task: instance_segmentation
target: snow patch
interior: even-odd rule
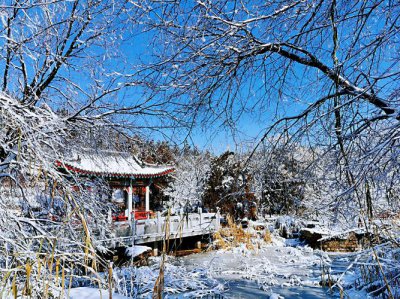
[[[152,250],[152,248],[147,246],[144,246],[136,245],[133,247],[128,247],[125,252],[127,256],[131,257],[135,257],[140,255],[144,253]]]
[[[92,288],[88,287],[81,287],[77,288],[73,288],[68,291],[67,289],[65,292],[70,295],[65,298],[72,299],[100,299],[109,298],[109,290]],[[126,299],[129,298],[116,293],[113,293],[112,296],[113,299]]]

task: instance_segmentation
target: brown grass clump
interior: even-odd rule
[[[236,225],[234,221],[230,215],[228,215],[227,218],[228,225],[225,227],[220,229],[218,232],[214,233],[214,241],[217,248],[221,248],[225,249],[239,246],[241,244],[246,244],[246,248],[250,250],[254,250],[254,246],[252,243],[252,239],[254,236],[248,232],[245,231],[240,225]]]
[[[272,243],[272,241],[271,234],[269,230],[266,230],[264,234],[263,240],[267,243]]]
[[[222,236],[220,232],[221,231],[218,231],[214,233],[213,237],[215,246],[218,248],[226,249],[226,248],[230,247],[228,243],[226,241]]]
[[[227,217],[227,226],[223,227],[219,231],[215,232],[213,236],[214,242],[214,246],[218,249],[226,249],[236,247],[242,244],[246,244],[246,248],[250,250],[260,249],[262,243],[272,243],[272,238],[270,233],[268,229],[263,229],[262,231],[254,230],[244,230],[241,225],[237,225],[229,214]]]

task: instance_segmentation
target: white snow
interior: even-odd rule
[[[160,175],[165,172],[173,171],[173,167],[167,166],[159,166],[140,162],[137,158],[127,153],[105,152],[94,154],[86,153],[79,153],[68,159],[66,159],[61,163],[85,172],[103,174],[105,173],[110,174],[133,175],[139,176],[142,175]]]
[[[269,298],[270,299],[282,299],[285,298],[279,295],[280,294],[272,293]]]
[[[135,257],[140,255],[148,251],[151,251],[152,249],[152,248],[147,246],[135,245],[134,247],[130,247],[126,248],[126,255],[130,257]]]
[[[174,180],[170,182],[168,187],[164,190],[165,194],[170,197],[172,201],[171,205],[176,209],[184,207],[189,208],[189,207],[194,208],[201,203],[210,171],[210,158],[202,154],[198,155],[194,154],[187,154],[189,155],[184,155],[178,159],[174,176]]]
[[[78,288],[72,288],[68,291],[67,289],[65,292],[67,295],[69,292],[69,296],[66,296],[67,299],[105,299],[109,298],[109,290],[92,288],[88,287],[80,287]],[[129,298],[116,293],[113,293],[112,296],[113,299],[126,299]]]
[[[365,228],[354,228],[352,229],[351,229],[339,232],[330,232],[328,236],[325,236],[319,239],[318,241],[322,241],[329,240],[335,238],[341,239],[345,239],[350,235],[348,234],[353,233],[362,234],[366,232]]]
[[[320,289],[319,282],[321,278],[319,268],[321,259],[329,259],[321,251],[314,251],[310,248],[299,245],[295,247],[288,246],[279,238],[273,237],[274,245],[264,245],[254,250],[247,249],[245,245],[227,250],[220,250],[186,256],[181,258],[176,258],[168,256],[164,272],[166,297],[178,294],[182,297],[190,296],[204,296],[208,294],[226,294],[228,299],[235,290],[230,291],[230,284],[250,283],[267,298],[282,298],[286,296],[278,291],[288,288],[308,288],[324,294],[324,290]],[[138,298],[150,298],[159,270],[160,257],[150,257],[150,265],[133,269],[124,268],[115,270],[114,274],[119,282],[121,289],[118,293],[123,293],[123,286],[135,281]],[[297,242],[291,242],[293,246]]]

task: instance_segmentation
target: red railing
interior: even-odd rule
[[[128,219],[127,215],[126,217],[123,213],[120,214],[115,216],[115,215],[112,216],[112,220],[115,221],[127,221]]]
[[[132,215],[134,215],[135,220],[140,220],[152,218],[154,217],[154,212],[150,211],[132,211]],[[127,221],[128,219],[129,218],[122,213],[120,214],[112,217],[113,221]]]
[[[153,217],[154,215],[155,214],[151,211],[133,211],[132,214],[133,212],[135,216],[135,220],[148,219]]]

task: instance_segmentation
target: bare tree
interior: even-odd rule
[[[248,112],[257,114],[265,126],[262,141],[276,134],[275,142],[307,144],[318,158],[324,157],[326,151],[332,149],[338,184],[345,185],[338,194],[347,201],[357,199],[360,209],[371,210],[371,197],[383,190],[392,198],[393,186],[398,180],[399,118],[399,34],[400,5],[394,1],[139,1],[88,0],[57,1],[13,0],[0,3],[0,17],[3,25],[0,31],[0,76],[2,92],[0,96],[0,177],[19,192],[1,196],[5,214],[1,219],[4,264],[16,274],[3,276],[7,289],[15,290],[18,282],[25,293],[36,291],[46,298],[49,286],[61,288],[51,277],[53,269],[62,265],[71,270],[76,262],[82,267],[88,259],[96,261],[90,225],[85,220],[94,201],[85,201],[85,195],[68,194],[68,183],[55,167],[54,162],[69,136],[81,129],[111,126],[123,132],[126,127],[144,129],[183,128],[193,129],[197,123],[220,125],[231,128]],[[76,231],[69,220],[48,234],[38,222],[22,216],[16,217],[10,205],[30,197],[23,194],[26,179],[33,185],[39,180],[48,193],[50,185],[62,201],[68,203],[82,230]],[[154,37],[152,62],[144,60],[142,65],[135,67],[119,50],[129,38],[134,38],[131,24],[137,24]],[[43,288],[29,288],[29,273],[41,276],[42,263],[48,265]],[[377,187],[381,178],[391,179],[385,188]],[[83,254],[73,255],[71,245],[81,247]],[[286,111],[293,106],[297,107],[288,115]],[[16,206],[23,209],[27,204],[21,203]],[[33,254],[38,257],[31,263]]]
[[[214,114],[225,108],[226,113],[234,113],[229,107],[234,99],[244,105],[251,105],[250,96],[257,96],[259,107],[274,99],[298,100],[300,93],[294,91],[300,87],[304,99],[313,103],[306,112],[310,113],[335,97],[340,97],[344,101],[341,105],[346,107],[354,103],[370,104],[383,113],[385,117],[398,118],[397,103],[398,86],[392,82],[399,76],[397,42],[399,5],[391,2],[373,1],[350,3],[343,1],[276,1],[272,2],[254,1],[226,1],[174,3],[161,1],[150,13],[154,13],[147,26],[163,32],[156,37],[162,40],[158,64],[154,64],[153,68],[162,75],[162,86],[169,89],[174,88],[174,96],[182,94],[195,96],[203,101],[196,101],[198,108],[214,108]],[[243,101],[247,92],[247,103]]]
[[[327,150],[337,150],[336,163],[343,183],[348,191],[356,191],[358,186],[364,186],[366,175],[372,165],[383,162],[386,151],[394,147],[398,148],[399,116],[399,44],[398,40],[400,11],[400,4],[389,1],[370,1],[354,2],[334,1],[216,1],[176,2],[162,1],[147,5],[143,4],[150,16],[147,20],[148,28],[156,31],[154,46],[157,62],[151,65],[152,72],[146,71],[147,78],[156,84],[158,91],[168,91],[167,95],[180,101],[188,117],[202,123],[233,127],[247,112],[256,113],[264,124],[262,141],[274,136],[275,140],[308,144],[322,154]],[[366,130],[380,134],[386,150],[382,150],[380,145],[370,150],[361,163],[356,148],[362,147]],[[363,197],[361,189],[356,197],[360,204]]]
[[[255,112],[265,124],[259,143],[272,140],[277,144],[297,143],[302,146],[307,146],[307,152],[313,152],[316,167],[322,161],[330,175],[332,199],[328,204],[338,220],[341,214],[356,210],[366,226],[375,213],[374,209],[383,198],[394,198],[390,190],[393,182],[398,181],[399,137],[400,45],[399,41],[400,19],[400,4],[393,1],[308,0],[304,1],[161,1],[147,7],[151,17],[147,18],[148,28],[157,31],[155,45],[157,62],[152,65],[152,75],[149,80],[158,82],[157,88],[180,101],[190,117],[204,123],[233,127],[248,112]],[[381,268],[389,298],[393,297],[384,272]],[[378,260],[377,253],[373,249],[374,257]]]
[[[105,203],[83,187],[86,183],[71,174],[63,174],[58,171],[56,161],[61,160],[66,152],[65,148],[78,134],[87,135],[88,131],[97,132],[104,128],[126,134],[129,129],[160,129],[171,119],[165,107],[166,100],[150,97],[142,97],[140,89],[134,88],[142,83],[135,80],[135,65],[127,60],[121,49],[133,38],[133,29],[137,21],[134,17],[135,4],[128,1],[93,1],[89,0],[53,1],[13,0],[0,3],[0,18],[3,25],[0,29],[0,204],[1,209],[0,236],[1,251],[0,256],[2,286],[0,296],[11,294],[16,297],[22,295],[47,298],[52,294],[60,294],[66,286],[66,274],[84,276],[90,272],[95,274],[99,263],[98,250],[104,249],[96,239],[105,237],[105,232],[97,229],[106,227]],[[90,182],[93,188],[103,188],[102,182]],[[57,219],[57,209],[62,210],[63,219]],[[87,146],[99,144],[85,140]],[[74,186],[81,186],[80,191],[74,191]]]

